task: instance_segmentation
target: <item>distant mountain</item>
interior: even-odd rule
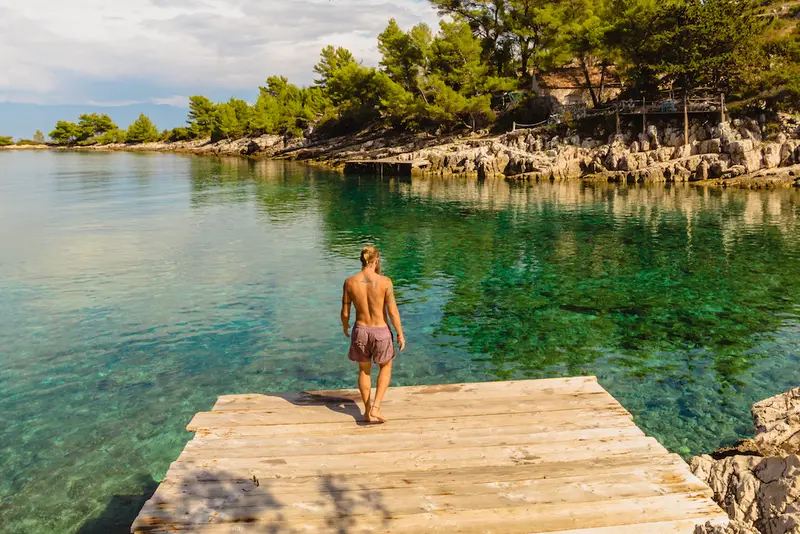
[[[108,114],[120,128],[125,128],[143,113],[150,117],[159,129],[169,129],[186,124],[188,109],[168,105],[146,104],[137,104],[122,106],[60,105],[43,105],[6,102],[0,102],[0,136],[12,136],[16,138],[31,138],[38,128],[47,136],[58,120],[76,121],[80,114],[95,112]]]

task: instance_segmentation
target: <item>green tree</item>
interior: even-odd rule
[[[189,140],[191,137],[191,133],[189,129],[185,127],[177,127],[170,130],[169,135],[167,139],[170,142],[175,142]]]
[[[101,135],[95,137],[94,142],[99,145],[118,144],[122,144],[126,142],[126,132],[120,128],[116,128],[106,132]]]
[[[12,137],[8,136],[0,136],[0,146],[9,146],[14,144],[13,139]]]
[[[268,78],[266,87],[261,87],[259,97],[253,109],[249,130],[253,133],[284,134],[296,136],[302,135],[304,129],[322,112],[327,105],[327,101],[320,88],[301,88],[289,83],[287,78],[280,76],[273,76]]]
[[[189,98],[189,111],[187,123],[193,136],[199,138],[210,137],[214,126],[214,121],[216,106],[211,100],[203,96],[196,95]]]
[[[442,15],[448,15],[459,21],[467,23],[481,44],[483,60],[495,75],[508,75],[512,74],[513,65],[511,60],[515,43],[514,36],[508,25],[509,15],[508,11],[512,4],[509,0],[430,0]]]
[[[319,63],[313,68],[314,72],[318,74],[319,78],[315,79],[315,84],[321,87],[326,87],[330,78],[332,77],[333,73],[346,66],[352,64],[357,64],[353,55],[347,48],[328,46],[321,51]]]
[[[771,32],[760,46],[761,52],[760,65],[747,73],[737,95],[747,105],[783,111],[795,111],[800,109],[800,28],[784,21],[777,21]]]
[[[613,21],[606,35],[606,42],[617,49],[630,84],[645,93],[654,93],[663,87],[671,87],[688,92],[700,87],[724,90],[739,85],[759,62],[757,45],[767,20],[759,16],[761,9],[759,0],[682,0],[659,4],[652,0],[618,0],[609,16]]]
[[[274,134],[278,132],[279,114],[279,108],[277,100],[274,96],[270,95],[265,88],[261,88],[258,98],[254,107],[253,116],[251,123],[251,127],[254,134]]]
[[[392,80],[404,87],[408,92],[418,92],[419,78],[425,70],[432,38],[430,28],[426,25],[422,24],[415,26],[409,33],[404,33],[397,24],[395,19],[391,19],[387,27],[378,37],[378,49],[382,56],[380,64],[383,69]]]
[[[253,115],[253,109],[246,101],[239,99],[231,98],[228,103],[234,110],[237,121],[241,128],[241,132],[236,137],[241,137],[249,133],[251,129],[251,123]]]
[[[606,77],[609,67],[613,62],[613,50],[608,45],[607,35],[612,29],[609,10],[614,8],[614,4],[603,0],[567,0],[564,5],[560,47],[564,58],[575,59],[579,64],[583,77],[584,87],[588,90],[594,106],[598,107],[602,103]],[[592,73],[599,68],[600,72],[600,79],[596,87],[592,79]]]
[[[90,113],[92,114],[80,114],[78,122],[79,132],[77,142],[95,142],[95,137],[102,136],[107,132],[118,129],[118,127],[107,114]]]
[[[80,127],[75,123],[67,121],[58,121],[53,131],[50,132],[49,136],[55,144],[70,146],[75,144],[82,133]]]
[[[214,128],[212,134],[212,141],[216,141],[224,138],[229,140],[239,138],[244,135],[244,128],[237,117],[235,107],[230,103],[224,103],[217,106],[214,119]]]
[[[39,130],[37,129],[33,137],[33,140],[38,143],[41,144],[45,143],[45,137],[43,133]]]
[[[156,141],[159,137],[159,131],[158,129],[147,116],[142,113],[129,127],[126,134],[126,141],[130,143],[143,143]]]

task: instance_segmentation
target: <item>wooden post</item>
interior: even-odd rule
[[[646,99],[643,95],[642,113],[643,117],[642,125],[643,123],[643,133],[646,133],[647,129],[646,128],[647,125],[646,120]]]
[[[621,128],[620,119],[619,108],[619,104],[615,105],[616,126],[616,134],[619,135],[620,133]]]
[[[721,123],[723,123],[726,121],[725,104],[725,95],[721,91],[720,96],[720,109]]]
[[[516,130],[516,123],[514,120],[512,123],[512,132],[515,132]]]
[[[684,92],[684,127],[685,145],[689,145],[689,131],[688,110],[688,99],[687,92]]]

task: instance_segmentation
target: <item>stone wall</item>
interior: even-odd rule
[[[565,139],[546,133],[522,130],[506,134],[490,140],[471,140],[433,147],[402,155],[411,159],[426,159],[430,161],[429,172],[436,174],[476,174],[480,177],[502,176],[524,179],[528,178],[563,179],[581,177],[633,183],[650,182],[680,182],[733,177],[800,163],[800,141],[780,133],[774,141],[763,141],[757,122],[737,121],[709,127],[695,122],[691,125],[688,144],[684,142],[682,128],[648,126],[645,133],[612,136],[605,142],[575,136]]]

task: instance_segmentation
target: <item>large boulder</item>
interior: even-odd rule
[[[650,146],[654,149],[660,148],[660,142],[658,132],[656,126],[651,124],[647,126],[646,135],[648,139]]]
[[[732,456],[716,461],[709,455],[692,458],[690,465],[693,473],[708,484],[714,492],[714,497],[717,502],[728,514],[732,520],[751,527],[764,534],[800,534],[800,457],[793,455],[784,457]]]
[[[698,149],[699,153],[706,154],[717,154],[721,152],[722,146],[722,141],[717,138],[707,139],[709,140],[700,141]]]
[[[750,139],[743,139],[729,143],[727,152],[730,154],[732,164],[744,166],[747,172],[755,172],[761,169],[762,165],[762,155],[760,150],[756,149],[754,141]]]
[[[618,143],[613,143],[610,147],[607,155],[605,159],[605,165],[608,170],[620,170],[620,162],[630,154],[624,146]]]
[[[701,161],[695,171],[695,178],[698,180],[707,180],[710,176],[710,168],[709,164],[705,161]]]
[[[727,524],[716,524],[709,522],[703,525],[697,525],[693,534],[759,534],[757,530],[748,525],[741,522],[732,521]]]
[[[791,390],[786,393],[769,398],[754,404],[751,411],[756,432],[755,442],[762,454],[800,454],[800,387]]]
[[[788,141],[781,144],[780,157],[780,165],[785,166],[791,165],[795,163],[794,152],[795,154],[795,147],[793,143]]]
[[[756,431],[755,439],[742,442],[735,448],[718,452],[716,457],[705,455],[693,458],[690,463],[692,472],[711,487],[716,501],[728,514],[732,520],[731,526],[724,530],[708,525],[698,529],[694,534],[749,534],[753,531],[763,534],[800,534],[800,458],[797,454],[800,450],[800,386],[787,392],[754,404],[751,411]]]
[[[763,167],[767,169],[772,169],[778,167],[781,161],[781,145],[772,143],[763,147]]]

